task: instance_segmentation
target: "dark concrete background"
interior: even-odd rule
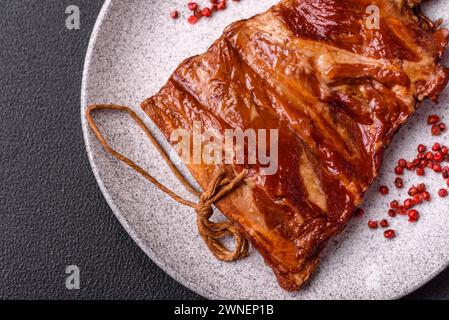
[[[24,299],[196,299],[200,297],[178,284],[163,272],[137,247],[118,222],[104,200],[91,171],[85,151],[80,124],[80,91],[83,64],[90,34],[102,4],[101,0],[0,0],[0,252],[0,298]],[[449,299],[449,269],[409,297],[417,299]],[[81,268],[81,290],[71,292],[65,288],[65,267],[74,264]],[[69,5],[78,5],[81,11],[81,30],[70,31],[65,28],[65,8]]]

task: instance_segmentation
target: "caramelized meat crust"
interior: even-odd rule
[[[227,129],[279,129],[279,151],[278,172],[273,175],[261,175],[259,165],[248,165],[249,175],[244,185],[217,203],[217,207],[238,227],[259,251],[276,275],[280,285],[287,290],[298,290],[317,267],[319,254],[328,239],[342,230],[361,201],[364,193],[378,174],[384,150],[397,130],[415,110],[417,102],[428,98],[436,101],[438,94],[447,84],[449,73],[440,63],[449,35],[447,29],[440,29],[421,14],[416,0],[284,0],[264,13],[231,24],[204,54],[192,57],[182,62],[159,93],[143,102],[142,108],[168,139],[175,129],[182,128],[192,131],[194,121],[200,121],[205,130],[215,129],[222,133]],[[213,176],[214,165],[188,164],[188,169],[204,189]],[[368,27],[369,5],[376,5],[380,14],[379,29]],[[234,165],[231,169],[239,173],[243,166]]]

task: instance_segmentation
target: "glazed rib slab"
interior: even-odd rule
[[[217,207],[238,227],[258,250],[273,270],[281,287],[287,290],[298,290],[317,267],[319,254],[328,239],[342,230],[361,201],[364,193],[378,174],[384,150],[397,130],[415,110],[417,102],[429,98],[436,101],[438,94],[447,85],[449,71],[439,63],[448,39],[448,31],[435,26],[420,14],[417,1],[384,0],[284,0],[264,13],[231,24],[204,54],[192,57],[182,62],[159,93],[143,102],[142,108],[168,139],[174,130],[180,128],[192,130],[194,121],[201,121],[204,130],[215,129],[223,133],[227,129],[279,129],[279,165],[276,175],[262,176],[258,165],[247,166],[250,172],[245,184],[217,203]],[[203,189],[207,186],[214,172],[215,166],[187,164],[189,169]],[[380,10],[380,29],[368,29],[366,7],[375,4]],[[242,171],[242,165],[229,168],[235,172]]]

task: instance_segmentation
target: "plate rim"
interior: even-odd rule
[[[114,0],[105,0],[97,18],[91,33],[86,53],[83,67],[81,88],[80,111],[83,138],[91,169],[102,194],[117,219],[131,238],[146,255],[150,259],[169,276],[177,282],[188,289],[205,298],[222,300],[227,299],[219,295],[192,281],[181,272],[176,271],[170,264],[160,259],[158,254],[149,246],[145,245],[144,242],[138,234],[131,226],[115,204],[99,174],[97,166],[92,153],[91,143],[89,139],[89,130],[84,112],[87,106],[87,90],[90,77],[90,69],[93,53],[96,46],[100,30],[112,6]],[[397,300],[414,292],[432,280],[449,266],[449,260],[442,262],[440,266],[427,274],[423,275],[416,280],[406,289],[401,289],[401,293],[396,293],[379,295],[373,299],[386,300]]]
[[[99,174],[91,149],[88,132],[89,130],[86,118],[84,113],[87,106],[87,88],[90,76],[89,71],[91,63],[91,58],[97,42],[99,32],[114,0],[105,0],[92,30],[87,49],[83,68],[81,90],[81,108],[80,110],[83,138],[90,166],[100,190],[108,205],[119,222],[131,238],[152,262],[153,262],[169,276],[183,286],[201,296],[208,299],[227,299],[216,294],[193,282],[182,274],[173,269],[169,264],[164,262],[159,259],[157,254],[150,247],[145,245],[144,242],[131,226],[115,204]]]

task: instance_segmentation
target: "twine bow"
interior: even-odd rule
[[[162,191],[178,202],[195,209],[198,229],[199,233],[214,256],[219,260],[228,262],[242,259],[248,255],[248,241],[232,222],[228,221],[222,222],[215,222],[209,221],[213,214],[213,205],[228,193],[237,188],[249,172],[245,169],[235,176],[231,178],[223,166],[216,167],[212,180],[202,194],[194,189],[194,188],[171,161],[168,155],[143,122],[135,112],[126,106],[101,104],[89,106],[86,111],[86,117],[88,124],[106,152],[112,155],[132,168]],[[156,148],[177,178],[189,191],[199,197],[198,203],[192,202],[181,197],[171,190],[162,184],[145,170],[130,159],[110,147],[98,128],[93,119],[92,114],[93,110],[109,110],[124,111],[128,113],[145,133],[152,143]],[[221,241],[224,237],[233,237],[235,241],[235,246],[233,250],[228,249]]]

